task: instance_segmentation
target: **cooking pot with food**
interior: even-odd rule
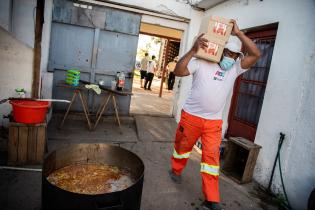
[[[42,178],[42,209],[45,210],[131,210],[140,210],[144,173],[144,165],[141,159],[133,153],[120,147],[106,144],[76,144],[51,152],[44,160]]]

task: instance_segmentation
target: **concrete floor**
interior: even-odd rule
[[[165,84],[162,93],[162,97],[159,97],[159,95],[161,80],[156,77],[155,76],[151,87],[152,91],[145,90],[142,88],[140,88],[140,78],[135,77],[133,81],[133,88],[132,90],[133,94],[131,98],[131,104],[130,111],[131,115],[142,114],[140,115],[160,116],[162,115],[167,116],[171,116],[173,100],[173,92],[165,89]]]
[[[130,150],[137,154],[143,161],[145,165],[144,187],[143,189],[141,210],[198,210],[203,199],[201,187],[201,178],[199,174],[200,166],[200,154],[195,151],[192,152],[191,156],[186,168],[183,173],[183,183],[179,185],[172,182],[169,177],[167,172],[170,167],[170,157],[172,153],[173,145],[173,137],[176,124],[173,118],[140,116],[122,118],[123,128],[123,134],[120,134],[118,128],[111,117],[106,117],[99,126],[96,131],[91,132],[86,129],[85,121],[74,118],[70,118],[61,131],[56,128],[60,121],[60,117],[55,117],[49,125],[48,134],[48,150],[50,151],[69,144],[85,142],[94,143],[108,143],[117,145]],[[41,195],[41,172],[20,171],[0,169],[0,205],[2,210],[6,209],[11,210],[16,209],[35,210],[40,209]],[[258,197],[253,195],[257,194],[254,189],[256,184],[239,185],[222,175],[220,177],[220,184],[222,203],[226,210],[276,209],[264,202]]]

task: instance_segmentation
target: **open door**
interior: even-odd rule
[[[250,70],[238,77],[234,87],[233,95],[229,115],[229,124],[227,132],[227,137],[234,136],[243,137],[252,141],[254,141],[261,111],[266,86],[275,42],[277,28],[275,27],[270,29],[256,30],[245,34],[256,43],[262,54],[261,58],[258,61]]]

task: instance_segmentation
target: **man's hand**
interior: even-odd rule
[[[204,38],[201,37],[205,34],[204,33],[200,35],[199,35],[193,46],[191,50],[192,52],[197,53],[200,47],[201,48],[205,50],[207,49],[208,45],[208,40]]]
[[[231,18],[230,23],[233,23],[233,26],[231,34],[235,36],[238,36],[242,33],[239,28],[236,22],[236,20],[232,19]]]
[[[188,64],[192,57],[197,53],[200,48],[206,50],[208,46],[208,40],[201,37],[205,34],[200,34],[202,35],[199,35],[190,51],[189,51],[181,58],[180,58],[175,67],[174,72],[175,76],[181,77],[190,75],[190,73],[187,67]]]
[[[256,63],[260,56],[260,51],[257,47],[255,43],[249,38],[241,31],[240,30],[235,20],[231,18],[230,23],[233,23],[233,28],[231,34],[238,37],[242,43],[245,50],[248,54],[241,60],[241,67],[244,69],[248,69],[250,68]]]

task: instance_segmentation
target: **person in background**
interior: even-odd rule
[[[173,73],[180,77],[192,75],[192,86],[187,99],[184,104],[176,133],[174,148],[171,163],[172,168],[169,172],[171,179],[177,183],[181,183],[181,174],[187,162],[193,147],[199,137],[201,137],[202,149],[201,167],[200,171],[202,179],[202,188],[205,199],[203,205],[203,209],[210,210],[221,210],[219,190],[219,150],[222,134],[222,113],[228,97],[233,88],[236,78],[243,73],[252,67],[260,57],[260,52],[255,43],[242,32],[238,27],[235,20],[230,20],[233,24],[232,35],[234,35],[235,41],[229,41],[226,45],[220,63],[215,63],[204,60],[192,58],[200,48],[206,50],[208,46],[208,40],[202,38],[202,33],[195,42],[191,50],[184,55],[178,62]],[[246,56],[242,55],[241,48],[242,44],[247,52]]]
[[[168,90],[173,90],[173,88],[175,81],[175,75],[174,73],[175,67],[178,61],[178,56],[176,56],[172,62],[168,63],[167,68],[166,66],[168,73]]]
[[[152,60],[150,60],[148,64],[147,75],[145,80],[144,89],[146,90],[150,90],[151,92],[151,87],[152,81],[154,77],[154,75],[157,69],[157,64],[155,60],[155,55],[152,55]]]
[[[143,60],[140,61],[140,77],[141,75],[140,82],[140,87],[143,88],[143,79],[145,79],[147,72],[148,65],[149,59],[149,54],[147,53],[145,53],[145,57],[141,59]]]

